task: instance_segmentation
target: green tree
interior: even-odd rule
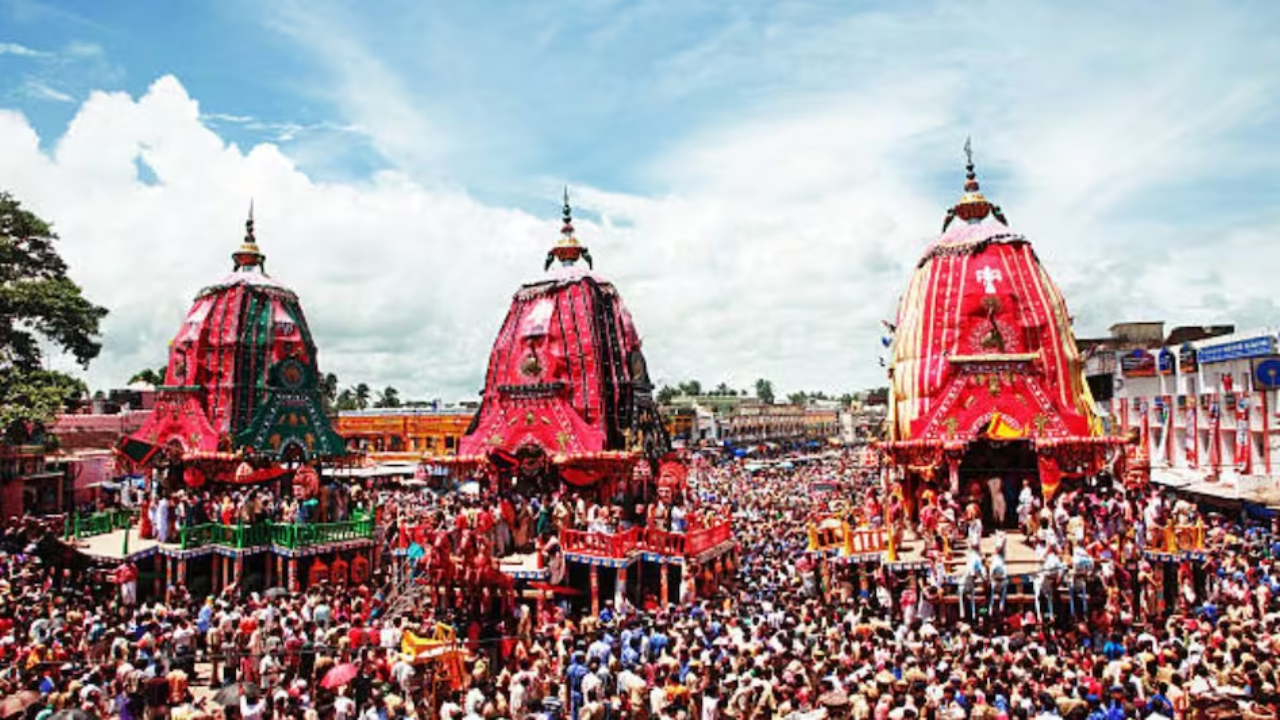
[[[664,384],[657,392],[655,397],[659,404],[668,404],[679,393],[676,389]]]
[[[736,395],[736,392],[724,382],[720,382],[714,390],[712,394],[719,396],[727,396]]]
[[[139,382],[155,386],[162,385],[164,381],[167,371],[167,366],[159,369],[146,368],[134,374],[129,380],[129,384],[133,384]]]
[[[354,387],[353,391],[353,395],[358,409],[364,410],[369,406],[372,392],[370,387],[365,383],[361,382]]]
[[[769,404],[773,404],[775,399],[775,395],[772,382],[764,378],[756,379],[755,386],[756,396],[763,402]]]
[[[47,423],[60,411],[87,392],[83,382],[62,373],[45,370],[42,346],[55,348],[73,357],[83,368],[100,353],[99,327],[108,310],[90,302],[68,275],[68,267],[55,248],[56,235],[48,223],[21,206],[10,194],[0,192],[0,427],[8,428],[16,423]]]
[[[789,393],[788,396],[788,402],[793,405],[802,405],[806,403],[808,396],[804,391]]]
[[[690,396],[697,396],[702,394],[702,386],[698,380],[692,380],[680,383],[677,387],[682,394]]]
[[[351,389],[343,389],[338,395],[335,400],[335,409],[338,411],[350,411],[360,409],[354,393]]]
[[[339,392],[339,380],[335,373],[326,373],[321,378],[319,382],[319,388],[321,395],[323,405],[326,412],[334,411]]]
[[[392,386],[388,386],[381,392],[379,397],[375,403],[375,407],[382,408],[398,408],[402,404],[400,399],[398,390]]]

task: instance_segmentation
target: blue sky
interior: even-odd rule
[[[515,286],[537,276],[543,247],[554,240],[559,188],[568,182],[579,196],[581,236],[632,307],[658,377],[746,385],[765,375],[782,387],[838,390],[880,384],[878,329],[959,188],[963,138],[973,135],[983,185],[1030,238],[1067,297],[1082,335],[1127,319],[1276,325],[1278,253],[1264,252],[1280,228],[1279,6],[1267,2],[1078,4],[1049,3],[649,2],[44,2],[0,0],[0,182],[62,227],[64,250],[88,291],[112,308],[103,356],[89,372],[94,385],[117,384],[137,366],[157,363],[194,289],[221,273],[250,193],[257,198],[272,269],[301,293],[322,347],[322,363],[346,379],[395,384],[410,396],[468,397],[480,383],[488,345]],[[144,288],[130,282],[140,245],[159,269]]]

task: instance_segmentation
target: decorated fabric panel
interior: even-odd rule
[[[1009,421],[1027,429],[1058,427],[1060,432],[1075,435],[1095,434],[1096,423],[1083,381],[1083,371],[1063,299],[1039,263],[1029,244],[1014,235],[999,239],[974,235],[973,225],[960,227],[971,242],[939,242],[917,269],[901,301],[893,350],[892,415],[895,440],[914,439],[937,433],[943,426],[961,438],[972,437],[982,416],[1001,411]],[[967,369],[987,356],[995,363],[977,378]],[[997,401],[1004,392],[1014,400]]]
[[[513,398],[499,405],[495,404],[493,411],[482,420],[473,437],[477,440],[476,455],[500,450],[512,453],[527,445],[538,445],[549,455],[581,455],[604,450],[604,436],[600,430],[584,423],[578,414],[559,396]],[[472,452],[464,447],[464,455]]]
[[[185,454],[198,451],[211,452],[218,450],[219,433],[209,424],[198,396],[192,393],[161,392],[157,400],[154,409],[142,427],[129,438],[134,441],[159,448],[179,446]],[[134,457],[139,461],[144,458]]]
[[[544,283],[524,288],[516,295],[491,352],[483,402],[474,431],[463,437],[460,446],[460,455],[480,455],[499,447],[508,451],[517,450],[519,439],[504,430],[507,417],[517,417],[535,396],[558,415],[570,414],[574,418],[556,423],[555,432],[531,434],[548,453],[557,453],[562,445],[586,452],[604,449],[604,434],[598,425],[601,421],[597,349],[594,316],[594,298],[581,281]],[[575,436],[572,442],[563,442],[556,436],[563,431]],[[501,446],[493,444],[503,437]]]

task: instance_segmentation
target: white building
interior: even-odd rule
[[[1279,337],[1274,329],[1235,333],[1174,345],[1109,349],[1104,344],[1089,362],[1089,375],[1097,393],[1098,378],[1111,374],[1111,399],[1098,399],[1099,408],[1114,432],[1137,433],[1149,452],[1152,481],[1179,486],[1216,480],[1226,487],[1234,486],[1239,496],[1280,490],[1280,434],[1277,391],[1280,386]]]

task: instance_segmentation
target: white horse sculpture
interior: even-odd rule
[[[1006,555],[1007,537],[1003,531],[997,531],[995,538],[995,548],[991,557],[989,573],[990,593],[988,608],[988,615],[992,613],[995,607],[997,594],[999,595],[999,607],[1001,614],[1005,611],[1008,581],[1006,562]]]
[[[959,591],[960,610],[963,618],[967,597],[967,604],[970,619],[976,619],[976,601],[975,592],[977,580],[985,579],[986,572],[980,552],[976,547],[969,550],[965,563],[962,567],[958,585]]]

